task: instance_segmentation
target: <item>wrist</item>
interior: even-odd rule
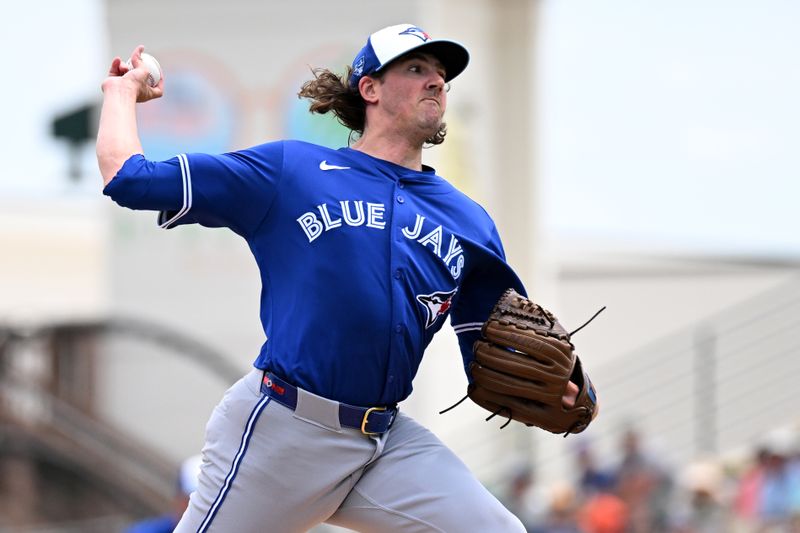
[[[130,99],[134,101],[137,99],[138,89],[136,82],[132,79],[118,76],[107,77],[101,85],[102,92],[107,96],[112,95],[116,95]]]

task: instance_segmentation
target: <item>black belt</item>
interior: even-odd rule
[[[369,436],[382,434],[391,427],[398,411],[397,407],[371,407],[367,408],[354,406],[339,402],[338,416],[340,425],[361,430],[364,434]],[[265,371],[262,379],[261,392],[288,408],[294,410],[297,405],[298,392],[296,387],[270,372]]]

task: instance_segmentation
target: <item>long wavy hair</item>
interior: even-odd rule
[[[357,89],[351,88],[348,82],[352,73],[352,67],[347,66],[344,76],[340,76],[327,69],[321,68],[312,69],[314,78],[304,83],[298,93],[298,98],[306,98],[310,100],[309,112],[323,114],[332,112],[340,123],[359,136],[364,133],[366,118],[366,104]],[[446,124],[442,123],[436,133],[424,142],[429,145],[437,145],[443,143],[446,133]],[[370,74],[370,77],[380,80],[384,72]]]

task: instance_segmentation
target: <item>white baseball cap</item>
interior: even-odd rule
[[[417,26],[410,24],[400,24],[384,28],[370,35],[365,46],[357,54],[352,64],[353,71],[349,81],[350,86],[355,88],[362,77],[379,71],[385,67],[394,60],[412,51],[417,51],[431,54],[443,63],[446,72],[445,81],[450,81],[465,69],[469,61],[469,52],[463,45],[455,41],[431,38],[426,32]]]

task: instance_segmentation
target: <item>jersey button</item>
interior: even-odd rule
[[[394,381],[394,377],[393,375],[389,375],[388,378],[388,383],[392,383]]]
[[[398,203],[403,204],[404,202],[404,197],[402,196],[397,196],[397,201]]]
[[[395,331],[398,333],[402,333],[402,324],[397,324],[395,327]]]
[[[402,278],[402,274],[400,270],[398,270],[400,269],[396,270],[394,274],[394,278],[397,280],[399,280]]]
[[[398,183],[398,188],[402,189],[404,188],[404,184],[402,183]]]

